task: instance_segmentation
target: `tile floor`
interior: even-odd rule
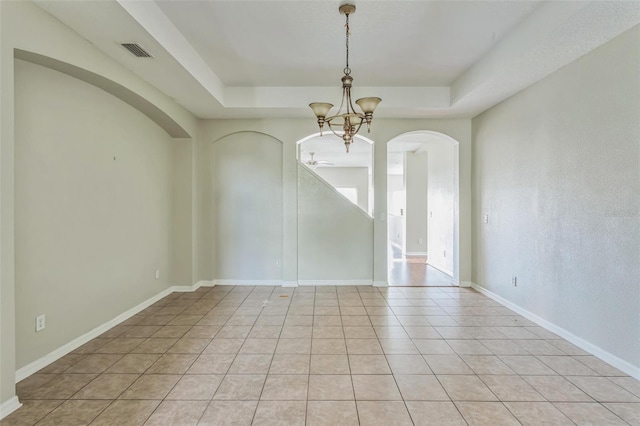
[[[445,288],[303,287],[299,288],[218,286],[189,293],[175,293],[19,383],[17,393],[24,406],[2,421],[2,425],[324,425],[640,425],[640,383],[566,341],[470,289]]]

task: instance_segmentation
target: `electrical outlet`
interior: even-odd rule
[[[160,277],[160,271],[161,270],[157,269],[155,271],[155,278],[157,281]]]
[[[275,261],[275,263],[276,267],[280,267],[281,266],[281,262],[279,259]]]
[[[512,276],[512,283],[514,287],[517,287],[517,276],[513,275],[515,276]]]
[[[418,244],[421,245],[423,244],[423,239],[421,238],[418,239]]]
[[[39,332],[45,329],[45,315],[40,315],[36,317],[36,332]]]
[[[483,222],[486,224],[490,223],[489,222],[489,217],[486,213],[483,217]]]
[[[444,250],[443,253],[443,257],[446,257],[446,250]]]

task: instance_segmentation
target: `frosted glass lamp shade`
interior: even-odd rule
[[[333,104],[327,103],[312,103],[308,105],[313,111],[317,118],[322,118],[326,117],[328,113],[333,106]]]
[[[377,97],[367,97],[356,100],[356,104],[359,105],[362,110],[364,114],[372,114],[378,105],[381,101],[381,98]]]

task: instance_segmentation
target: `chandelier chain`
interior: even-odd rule
[[[346,22],[345,26],[346,30],[346,66],[344,70],[345,75],[350,75],[351,70],[349,66],[349,37],[350,33],[349,22],[349,13],[346,13]]]

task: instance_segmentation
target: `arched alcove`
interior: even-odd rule
[[[211,172],[211,225],[213,278],[219,283],[230,283],[279,284],[282,278],[283,228],[283,211],[282,142],[267,134],[247,131],[229,134],[213,142],[210,166]]]

